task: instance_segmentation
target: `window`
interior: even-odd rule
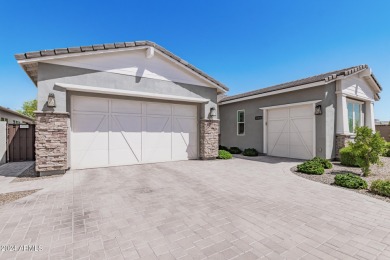
[[[238,110],[237,113],[237,135],[244,135],[245,133],[245,111],[243,110]]]
[[[8,119],[3,117],[2,116],[0,121],[3,121],[8,122]]]
[[[20,124],[20,121],[16,120],[13,120],[13,124]]]
[[[347,100],[348,119],[349,133],[354,133],[356,127],[359,127],[363,125],[362,122],[362,103],[355,101]]]

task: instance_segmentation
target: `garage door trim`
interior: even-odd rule
[[[273,106],[261,107],[259,109],[263,110],[263,152],[268,154],[268,111],[272,109],[283,108],[287,108],[297,106],[308,105],[312,104],[312,108],[313,115],[312,113],[313,119],[313,152],[315,157],[316,149],[316,120],[314,112],[316,103],[321,102],[321,100],[314,100],[310,101],[294,103],[293,103],[282,105]]]

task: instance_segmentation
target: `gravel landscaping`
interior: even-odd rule
[[[15,178],[12,182],[21,182],[38,180],[50,178],[56,178],[62,176],[62,175],[43,176],[41,178],[35,170],[35,164],[32,165],[32,166],[27,169],[22,173]]]
[[[13,192],[0,194],[0,206],[11,202],[19,199],[30,195],[40,190],[38,189],[34,190],[32,190]]]
[[[298,176],[314,181],[322,183],[329,185],[333,185],[337,187],[345,189],[345,188],[334,185],[334,181],[335,175],[342,172],[347,173],[353,173],[358,175],[362,177],[367,183],[369,188],[373,180],[382,179],[390,179],[390,157],[382,157],[381,160],[383,162],[383,166],[373,165],[370,170],[372,171],[371,175],[367,177],[363,177],[362,174],[361,169],[356,167],[349,167],[341,165],[340,162],[332,162],[334,168],[330,169],[325,169],[325,173],[321,175],[314,175],[297,172],[297,168],[296,166],[291,169],[292,172]],[[374,194],[367,190],[362,190],[348,189],[359,193],[380,199],[384,201],[390,202],[390,198],[381,196],[376,194]]]

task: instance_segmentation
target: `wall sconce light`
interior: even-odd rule
[[[322,106],[321,105],[317,105],[315,108],[315,115],[322,115]]]
[[[216,117],[217,116],[216,112],[216,108],[215,107],[211,107],[210,110],[210,118],[212,119]]]
[[[49,93],[47,103],[47,107],[56,107],[55,97],[54,93]]]

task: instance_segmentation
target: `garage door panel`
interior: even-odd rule
[[[274,133],[287,132],[288,132],[288,129],[287,120],[272,120],[268,121],[268,126],[270,130],[270,132]]]
[[[160,162],[176,160],[184,160],[197,158],[198,149],[197,122],[197,106],[165,103],[133,101],[129,100],[82,97],[73,97],[72,102],[72,123],[71,158],[72,168],[76,169],[134,164],[152,162]]]
[[[172,113],[172,104],[166,103],[155,103],[147,102],[146,105],[146,111],[147,115],[171,115]]]
[[[110,141],[109,145],[110,157],[110,162],[114,164],[124,164],[128,162],[137,163],[141,161],[142,139],[142,118],[139,116],[112,116],[111,122]]]
[[[311,117],[313,113],[313,110],[311,105],[306,105],[302,106],[297,106],[290,109],[290,116],[291,118],[298,117]]]
[[[309,153],[307,149],[303,146],[290,146],[290,157],[298,159],[308,159],[308,157],[311,157],[311,153]]]
[[[313,130],[313,119],[309,118],[304,118],[302,119],[291,119],[292,124],[291,131],[298,132],[296,131],[303,132],[312,132]]]
[[[173,104],[173,114],[176,116],[194,117],[198,116],[197,115],[197,107],[192,105],[191,106],[187,105],[179,105],[175,104],[174,106]]]
[[[171,148],[172,144],[171,142],[172,132],[171,121],[171,117],[148,117],[144,119],[145,123],[144,131],[143,136],[143,149],[142,153],[143,161],[148,162],[154,162],[171,161]]]
[[[274,147],[271,154],[269,155],[273,156],[288,157],[289,153],[288,149],[288,145],[281,145],[279,144],[275,146]]]
[[[85,97],[81,97],[75,96],[72,100],[72,111],[75,112],[95,112],[93,113],[99,112],[104,113],[108,113],[109,109],[109,103],[108,99],[100,98]]]
[[[272,109],[268,111],[268,133],[267,137],[268,147],[268,154],[275,156],[296,158],[303,159],[310,159],[314,157],[313,144],[313,137],[315,133],[313,132],[314,120],[314,113],[312,105],[303,105],[280,109]],[[282,115],[286,117],[285,119],[281,119]]]
[[[277,109],[273,109],[268,111],[268,114],[269,118],[278,119],[287,119],[288,117],[288,109],[284,108],[281,108]]]
[[[108,165],[109,161],[108,160],[108,151],[109,150],[106,149],[102,150],[87,150],[89,151],[82,150],[72,153],[72,159],[75,159],[75,167],[78,169],[86,168],[103,167],[107,165]]]
[[[139,116],[142,112],[142,102],[138,101],[124,100],[112,100],[111,105],[111,112],[114,113],[133,114],[139,114]]]

